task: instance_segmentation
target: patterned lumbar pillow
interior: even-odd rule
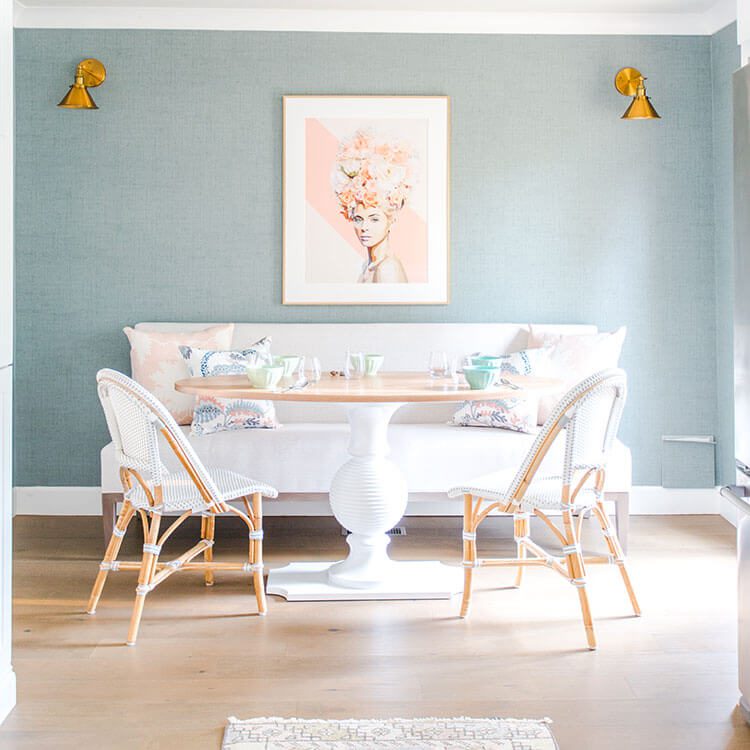
[[[230,398],[207,396],[199,396],[196,400],[191,427],[192,435],[205,435],[224,430],[235,430],[253,428],[274,428],[279,426],[272,402],[255,400],[244,398]],[[260,357],[268,357],[271,340],[265,337],[246,349],[234,351],[220,351],[204,350],[186,346],[179,347],[193,377],[203,377],[233,375],[245,375],[248,366],[254,363]]]
[[[529,433],[535,430],[537,421],[538,403],[537,399],[525,397],[512,397],[503,399],[483,401],[470,401],[464,402],[454,415],[450,424],[461,426],[491,427],[520,432]]]
[[[531,432],[536,428],[538,407],[538,399],[531,396],[520,396],[494,400],[464,402],[455,413],[450,423],[455,425],[491,427],[527,433]],[[502,375],[538,376],[545,373],[549,365],[546,349],[528,349],[497,356],[499,370]]]

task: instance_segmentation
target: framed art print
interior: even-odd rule
[[[449,300],[449,101],[447,97],[419,96],[285,96],[283,102],[284,133],[283,138],[283,304],[447,304]]]

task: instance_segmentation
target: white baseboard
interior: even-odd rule
[[[720,514],[724,516],[723,503],[717,488],[697,489],[677,489],[654,486],[634,486],[631,491],[630,502],[630,515],[669,515]],[[14,491],[15,514],[24,515],[101,515],[101,503],[100,488],[96,487],[16,487]],[[307,496],[295,494],[283,496],[278,500],[266,502],[263,513],[270,516],[279,515],[331,515],[326,496],[320,494]],[[462,515],[462,503],[437,494],[416,496],[407,509],[407,515]]]
[[[0,723],[2,723],[16,704],[16,677],[14,672],[9,665],[6,672],[0,678]]]
[[[14,487],[14,515],[101,515],[101,495],[99,487],[36,486],[38,487]]]
[[[666,488],[659,486],[634,486],[631,491],[630,502],[630,515],[690,515],[719,514],[720,496],[718,487],[710,488]]]

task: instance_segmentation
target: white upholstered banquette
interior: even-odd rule
[[[348,427],[345,406],[333,404],[278,403],[276,407],[281,426],[278,430],[254,429],[188,437],[202,459],[209,465],[222,466],[263,480],[280,491],[279,499],[265,504],[268,515],[312,515],[331,514],[326,495],[332,476],[347,458]],[[442,350],[456,356],[474,352],[505,353],[526,347],[529,326],[521,324],[470,323],[392,324],[242,323],[235,326],[233,347],[242,348],[265,336],[271,336],[274,354],[298,354],[320,357],[324,374],[331,369],[341,370],[346,349],[386,355],[384,369],[398,371],[425,370],[430,350]],[[408,515],[462,515],[462,503],[447,498],[446,490],[470,477],[502,468],[516,468],[524,457],[535,436],[498,429],[447,425],[457,404],[415,404],[403,406],[393,418],[389,432],[391,456],[406,476],[409,489]],[[611,457],[605,490],[609,499],[619,500],[618,519],[622,536],[631,482],[631,457],[629,449],[617,440]],[[101,452],[101,480],[103,496],[111,500],[121,489],[112,443]],[[136,329],[158,331],[178,331],[205,328],[208,324],[162,323],[139,323]],[[543,328],[559,333],[595,333],[595,325],[550,325]],[[163,452],[169,469],[178,467],[169,450]],[[105,524],[110,522],[111,510],[105,515]]]

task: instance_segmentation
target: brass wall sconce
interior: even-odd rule
[[[64,97],[57,106],[64,108],[79,109],[99,109],[87,89],[98,86],[106,79],[106,70],[103,64],[95,59],[87,59],[80,62],[77,66],[74,83]]]
[[[656,111],[646,93],[644,82],[646,78],[635,68],[622,68],[615,76],[615,87],[619,93],[625,96],[633,97],[633,100],[623,115],[621,119],[660,119],[660,115]]]

